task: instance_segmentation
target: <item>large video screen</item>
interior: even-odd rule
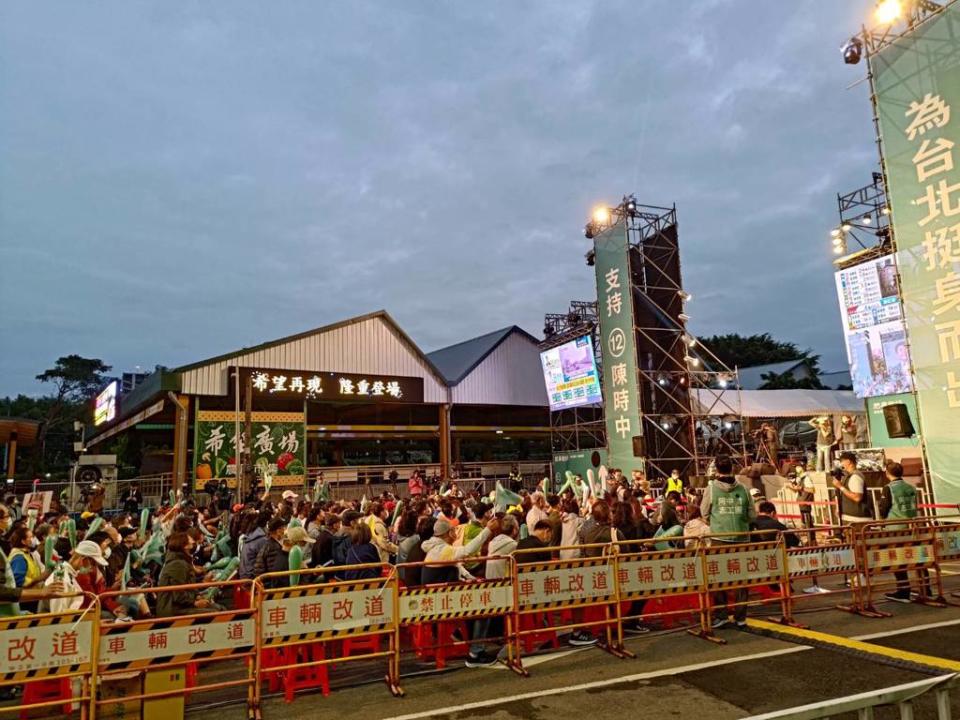
[[[602,402],[601,387],[595,360],[592,342],[590,336],[584,336],[541,353],[541,361],[551,410],[555,410]]]
[[[862,398],[913,391],[909,355],[893,256],[885,256],[839,271],[835,274],[837,290],[844,323],[844,330],[849,366],[855,395]]]
[[[106,422],[112,421],[116,415],[117,393],[117,381],[112,381],[106,387],[96,398],[95,402],[94,417],[94,426],[98,426]]]

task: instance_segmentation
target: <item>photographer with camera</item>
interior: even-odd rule
[[[857,469],[857,458],[853,452],[845,451],[839,455],[841,469],[830,471],[833,478],[832,484],[837,493],[840,505],[841,524],[845,524],[869,522],[874,520],[871,505],[870,496],[867,491],[865,479]]]

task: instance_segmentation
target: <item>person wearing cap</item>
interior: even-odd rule
[[[79,542],[72,552],[69,562],[64,564],[65,577],[63,582],[70,588],[74,588],[82,592],[100,596],[108,590],[104,574],[104,570],[108,563],[99,544],[91,540],[84,540]],[[116,597],[101,597],[102,615],[107,618],[114,617],[124,620],[128,616],[126,608],[118,602]],[[83,609],[90,605],[92,599],[88,596],[83,596],[78,606]]]
[[[187,532],[175,532],[167,539],[167,552],[157,585],[159,588],[194,584],[196,580],[192,559],[197,544]],[[200,596],[195,589],[184,589],[176,591],[156,593],[156,617],[169,617],[206,612],[216,607],[212,601]]]
[[[485,528],[471,541],[460,546],[453,545],[456,539],[456,529],[449,520],[441,516],[435,523],[433,537],[421,544],[425,554],[425,565],[422,572],[422,583],[427,584],[455,582],[460,579],[467,580],[475,579],[459,562],[463,559],[477,553],[490,536],[493,529],[497,527],[497,520],[490,520]],[[432,566],[428,563],[446,563]]]

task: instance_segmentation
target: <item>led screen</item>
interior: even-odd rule
[[[591,338],[584,336],[541,353],[541,361],[551,410],[556,410],[601,402],[601,388]]]
[[[117,382],[113,381],[98,395],[95,402],[94,417],[94,427],[114,419],[116,415]]]
[[[849,365],[855,394],[861,398],[908,392],[912,391],[909,354],[893,256],[886,256],[839,271],[835,275],[838,295],[844,323],[844,332]]]

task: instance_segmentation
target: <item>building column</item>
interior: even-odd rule
[[[441,404],[439,408],[439,459],[441,467],[441,476],[445,478],[450,476],[451,455],[450,408],[450,404]]]
[[[12,432],[7,444],[7,477],[12,479],[15,475],[16,469],[16,458],[18,437],[16,432]]]
[[[188,474],[187,463],[189,416],[189,409],[190,397],[185,395],[175,395],[171,393],[169,398],[173,401],[175,410],[174,437],[173,489],[178,490],[187,479]]]

